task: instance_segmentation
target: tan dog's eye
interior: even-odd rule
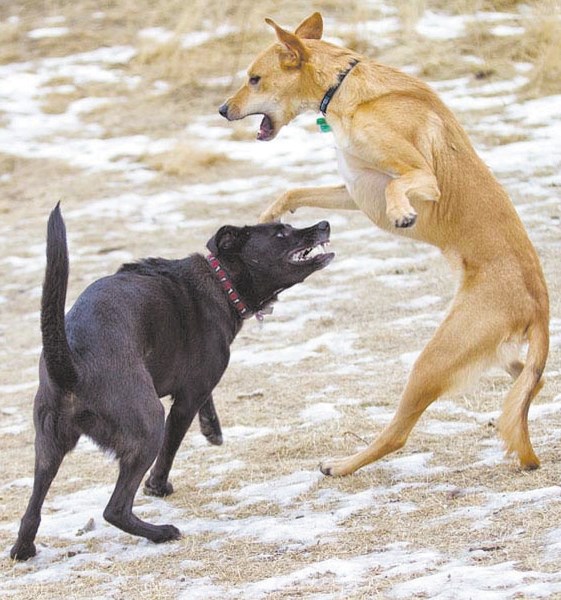
[[[249,79],[249,84],[253,86],[258,84],[261,78],[260,76],[251,76]]]

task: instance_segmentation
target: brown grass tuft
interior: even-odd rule
[[[0,24],[0,44],[7,44],[12,43],[17,41],[21,33],[20,26],[18,22],[5,22]]]
[[[186,177],[197,177],[204,171],[233,162],[225,153],[202,150],[184,142],[180,142],[173,150],[156,155],[149,155],[140,159],[147,164],[153,169],[172,176],[185,178]]]
[[[399,18],[401,22],[404,33],[408,34],[413,30],[416,24],[423,14],[426,8],[426,0],[415,0],[411,1],[405,0],[397,0],[395,4],[397,9]]]
[[[494,422],[465,417],[472,430],[438,436],[425,425],[441,421],[442,432],[464,418],[438,411],[426,413],[403,451],[346,479],[321,478],[287,507],[265,499],[253,504],[242,503],[239,488],[314,469],[322,458],[349,455],[377,434],[385,422],[369,413],[370,406],[393,411],[407,377],[398,360],[401,352],[422,347],[433,329],[396,327],[391,322],[409,313],[399,305],[406,298],[437,293],[446,304],[454,291],[444,260],[433,257],[426,262],[382,271],[389,277],[418,279],[415,289],[388,287],[377,274],[348,273],[340,280],[329,270],[306,283],[306,295],[288,292],[262,331],[249,321],[236,341],[237,348],[275,347],[275,327],[291,319],[280,311],[295,299],[310,303],[311,310],[324,310],[326,281],[338,290],[330,300],[334,315],[312,320],[285,334],[286,344],[301,345],[324,331],[356,332],[357,361],[324,349],[292,366],[266,364],[254,369],[233,361],[214,395],[226,434],[223,447],[191,445],[192,431],[180,450],[173,479],[177,493],[162,502],[162,514],[152,515],[154,522],[166,522],[165,507],[180,511],[184,520],[235,521],[265,515],[289,523],[307,512],[333,514],[353,501],[348,495],[372,493],[371,503],[339,520],[335,535],[320,536],[314,545],[223,535],[214,530],[189,533],[180,542],[163,547],[158,554],[130,560],[130,551],[147,544],[112,528],[109,534],[71,540],[39,529],[40,562],[14,566],[5,555],[0,558],[0,589],[14,584],[18,600],[58,600],[71,588],[73,598],[86,600],[94,596],[151,600],[189,595],[194,578],[223,587],[224,597],[243,596],[244,586],[262,579],[290,574],[325,559],[354,557],[384,550],[396,542],[441,553],[443,560],[473,560],[473,566],[515,562],[519,571],[558,571],[558,562],[545,555],[554,547],[545,541],[560,520],[558,501],[518,502],[490,512],[479,523],[468,512],[485,511],[493,497],[558,485],[561,475],[561,414],[555,411],[532,421],[531,428],[544,467],[529,475],[506,461],[494,466],[479,464],[482,452],[493,448],[497,438]],[[57,159],[19,157],[0,152],[0,257],[2,261],[0,344],[0,383],[25,383],[36,379],[39,341],[38,311],[42,269],[28,270],[5,258],[41,259],[48,212],[60,198],[68,218],[71,264],[70,296],[74,298],[90,281],[117,268],[123,259],[117,248],[137,257],[149,255],[178,256],[202,249],[212,230],[226,223],[251,223],[274,196],[293,185],[309,184],[309,172],[283,170],[257,162],[235,161],[213,148],[202,150],[184,129],[201,115],[212,116],[229,92],[227,82],[212,82],[215,77],[229,77],[233,87],[237,75],[274,36],[262,20],[267,15],[290,28],[316,9],[345,27],[340,37],[363,53],[395,66],[417,66],[425,80],[477,74],[496,80],[512,76],[515,61],[532,62],[528,94],[553,93],[560,53],[555,54],[557,20],[547,23],[559,4],[543,0],[519,9],[515,0],[398,0],[402,32],[387,34],[380,53],[376,36],[366,35],[362,22],[384,16],[364,0],[287,0],[283,2],[152,0],[50,0],[46,3],[0,3],[0,23],[18,6],[19,28],[0,36],[0,63],[10,54],[20,61],[90,49],[94,38],[69,36],[49,42],[29,42],[26,31],[44,25],[45,17],[63,14],[72,31],[92,31],[101,45],[132,44],[141,54],[118,70],[138,77],[138,86],[75,81],[70,77],[54,77],[46,86],[74,85],[81,97],[107,97],[113,100],[79,116],[86,123],[101,126],[104,138],[143,134],[153,139],[174,139],[176,146],[168,152],[140,157],[158,175],[144,184],[131,181],[120,171],[85,171]],[[252,194],[241,204],[218,196],[211,202],[190,202],[187,187],[185,202],[176,206],[190,229],[142,212],[150,194],[182,188],[182,183],[217,183],[231,177],[265,183],[261,197]],[[522,215],[536,240],[551,290],[552,314],[558,317],[561,311],[558,260],[559,208],[531,191],[518,191],[513,176],[514,201],[526,205]],[[356,589],[349,589],[331,574],[296,581],[266,595],[268,600],[325,596],[360,599],[389,597],[392,586],[412,576],[410,571],[375,566]],[[494,37],[491,25],[477,23],[459,40],[439,42],[420,37],[414,30],[421,6],[454,14],[496,9],[521,13],[504,23],[526,26],[526,34]],[[24,415],[29,428],[18,434],[0,432],[5,483],[31,475],[33,466],[32,388],[2,395],[1,423]],[[54,511],[53,498],[93,486],[114,484],[117,466],[99,453],[77,452],[67,457],[46,505]],[[365,254],[365,243],[381,239],[363,215],[351,211],[337,216],[337,260]],[[16,486],[0,485],[0,544],[9,548],[29,490]],[[450,399],[458,406],[481,414],[497,410],[508,379],[490,376],[470,395]],[[237,31],[196,48],[181,47],[181,35],[206,28],[206,19],[212,27],[230,23]],[[513,143],[533,133],[522,123],[519,128],[484,132],[475,127],[468,130],[484,146]],[[391,466],[393,458],[413,459],[418,452],[432,452],[428,465],[447,470],[405,475]],[[560,387],[560,346],[552,345],[547,388],[539,400],[552,403]],[[63,112],[75,93],[38,89],[37,97],[46,112]],[[78,570],[63,550],[100,553],[118,541],[123,551],[109,560],[82,562]],[[308,423],[300,412],[318,402],[335,403],[340,418]],[[139,38],[138,30],[159,26],[176,33],[164,46]],[[404,238],[393,250],[368,250],[376,258],[414,255],[419,247]],[[255,138],[254,120],[231,124],[230,141]],[[228,429],[236,425],[272,429],[268,437],[240,438]],[[60,568],[61,580],[21,580],[36,571]],[[104,199],[111,202],[108,214],[72,214]],[[131,213],[120,210],[119,197],[126,193],[138,195],[138,207]],[[553,177],[555,165],[532,170],[532,178]],[[303,221],[332,217],[308,210],[294,217]],[[227,472],[213,469],[234,459],[242,465]],[[150,501],[139,493],[134,506],[150,506]],[[163,77],[170,84],[166,91],[152,83]],[[152,225],[139,235],[133,226],[147,222]],[[401,503],[414,504],[415,512],[400,512]],[[62,552],[53,565],[48,549]],[[263,175],[279,181],[272,190]],[[461,118],[479,120],[480,114],[467,114]],[[348,363],[357,370],[338,371]],[[336,164],[324,165],[335,174]],[[91,20],[98,10],[105,16]]]
[[[550,0],[539,4],[534,7],[534,13],[526,25],[526,32],[522,41],[522,47],[529,61],[533,62],[533,68],[530,74],[529,82],[522,91],[526,97],[537,97],[554,94],[561,93],[561,2],[557,0]]]

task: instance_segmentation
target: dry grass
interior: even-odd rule
[[[473,14],[479,11],[515,12],[520,6],[528,4],[523,0],[428,0],[426,3],[428,7],[434,10],[439,10],[453,14]],[[424,0],[415,0],[415,2],[420,2]],[[537,0],[538,4],[542,0]]]
[[[0,256],[32,260],[42,250],[46,214],[61,197],[65,212],[87,208],[91,202],[129,192],[140,195],[174,190],[183,183],[249,177],[266,172],[262,165],[231,161],[224,153],[201,150],[185,138],[184,127],[199,115],[213,114],[255,52],[273,39],[262,19],[267,15],[290,27],[315,10],[355,27],[343,39],[365,53],[397,66],[416,65],[424,78],[439,79],[481,73],[500,81],[513,75],[513,60],[533,63],[525,96],[559,93],[559,2],[541,1],[508,23],[525,26],[525,34],[501,39],[477,22],[457,41],[432,43],[414,32],[422,7],[473,14],[480,10],[516,11],[520,2],[472,0],[395,2],[402,28],[383,51],[360,28],[361,20],[373,17],[360,1],[260,2],[118,0],[51,0],[47,3],[28,1],[0,4],[0,64],[84,51],[103,45],[130,44],[140,51],[124,72],[142,77],[137,87],[85,83],[69,93],[52,93],[44,98],[43,112],[62,115],[74,99],[96,96],[121,97],[82,116],[84,122],[100,125],[106,138],[143,133],[153,138],[174,137],[178,142],[172,151],[138,158],[160,176],[136,188],[119,173],[85,172],[59,161],[0,154],[0,203]],[[18,599],[89,598],[93,595],[152,600],[189,592],[189,579],[206,577],[224,589],[292,572],[331,557],[345,558],[382,550],[398,541],[486,564],[515,560],[520,569],[555,570],[558,564],[541,562],[543,533],[560,521],[558,505],[513,504],[489,515],[489,526],[475,531],[473,521],[460,513],[446,525],[438,522],[459,509],[486,505],[488,492],[500,494],[559,485],[559,416],[531,423],[544,468],[533,474],[521,473],[513,463],[475,467],[482,447],[497,438],[493,422],[476,424],[475,430],[452,436],[436,436],[417,429],[400,457],[432,452],[430,466],[446,466],[448,471],[416,477],[400,476],[383,462],[346,479],[322,479],[294,502],[294,506],[330,513],[338,508],[337,495],[387,491],[387,495],[341,521],[338,533],[310,547],[201,533],[187,537],[158,556],[126,562],[126,553],[142,543],[115,530],[123,555],[102,563],[87,563],[67,580],[30,584],[18,591]],[[218,519],[211,503],[221,501],[233,521],[257,515],[283,516],[285,509],[266,501],[243,506],[236,495],[242,484],[259,483],[301,470],[314,470],[320,458],[350,453],[381,430],[382,423],[364,416],[370,406],[394,408],[407,374],[395,361],[404,350],[420,348],[431,334],[430,328],[411,330],[387,325],[401,315],[404,290],[382,287],[377,278],[356,275],[344,285],[353,296],[329,299],[335,316],[304,325],[288,342],[296,345],[335,328],[358,333],[355,349],[388,364],[360,363],[362,372],[337,375],[341,361],[325,350],[287,369],[269,365],[250,371],[242,365],[232,365],[215,393],[224,428],[241,425],[274,429],[266,439],[227,439],[223,448],[192,448],[187,441],[177,460],[176,493],[165,501],[188,518]],[[136,257],[152,254],[179,256],[202,249],[209,235],[208,226],[186,229],[158,226],[136,234],[115,200],[115,214],[100,218],[84,215],[68,220],[71,245],[71,299],[93,279],[113,271],[122,262],[121,249]],[[1,383],[24,383],[36,378],[38,336],[37,309],[42,273],[2,263],[4,303],[0,325]],[[67,458],[51,492],[51,498],[114,482],[116,465],[99,454],[76,453]],[[31,475],[33,433],[30,427],[18,435],[1,434],[5,482]],[[181,209],[185,221],[227,222],[254,219],[268,198],[239,206],[209,205],[186,202]],[[403,271],[424,281],[416,293],[441,295],[444,305],[453,292],[445,264],[437,259]],[[480,412],[497,410],[507,379],[486,378],[474,394],[453,399],[458,405]],[[291,584],[281,593],[270,593],[268,600],[328,594],[349,597],[334,576]],[[557,235],[552,233],[540,249],[552,290],[553,314],[561,314]],[[315,401],[335,402],[339,398],[355,398],[358,404],[338,405],[339,421],[303,424],[299,413]],[[28,488],[0,487],[0,522],[8,527],[17,522]],[[182,47],[181,36],[208,26],[231,24],[237,31],[195,48]],[[72,34],[57,39],[31,40],[26,33],[43,25],[46,17],[64,15]],[[379,579],[374,569],[352,599],[386,597],[389,589],[406,574]],[[32,389],[2,395],[2,407],[15,407],[30,420]],[[245,465],[224,475],[212,488],[197,485],[213,478],[212,467],[236,458]],[[343,256],[361,255],[369,236],[343,239],[335,250]],[[164,26],[175,36],[161,45],[139,38],[139,29]],[[262,344],[270,335],[247,326],[237,344],[241,348]],[[4,554],[0,564],[5,581],[35,570],[32,563],[17,571]],[[256,132],[242,123],[232,127],[231,140],[253,139]],[[309,284],[320,308],[328,271]],[[40,542],[51,548],[68,548],[69,540],[39,534]],[[559,376],[555,374],[540,397],[550,401],[559,391]],[[82,546],[83,551],[103,552],[105,540],[94,537]],[[364,216],[346,216],[348,230],[366,228]],[[525,138],[521,132],[486,140],[502,145]],[[153,82],[164,79],[170,90],[154,96]],[[411,255],[420,249],[403,239],[399,247]],[[3,549],[14,541],[4,528],[0,534]],[[316,400],[310,399],[330,384],[338,388]],[[417,505],[414,513],[399,512],[405,501]],[[5,24],[7,16],[18,14],[20,23]],[[559,364],[559,350],[553,348],[551,364]],[[53,86],[73,83],[63,78],[48,82]],[[540,210],[559,217],[556,206]],[[306,175],[284,175],[304,183]],[[310,210],[303,218],[319,218]],[[136,505],[148,504],[141,494]],[[214,79],[227,76],[226,85]]]
[[[526,58],[533,66],[528,83],[524,89],[524,94],[529,97],[536,97],[561,93],[561,3],[557,0],[550,0],[535,6],[533,15],[527,20],[526,29],[522,42]]]
[[[210,174],[207,171],[213,171],[217,168],[222,169],[227,163],[232,162],[226,154],[220,152],[202,151],[198,148],[183,142],[179,144],[171,150],[167,152],[155,155],[149,155],[140,158],[153,169],[162,172],[167,175],[201,180],[201,173],[205,177],[216,177],[216,175]]]
[[[406,35],[411,35],[420,18],[421,18],[426,9],[427,1],[425,0],[416,0],[412,1],[402,0],[397,0],[395,4],[397,9],[398,16],[401,22],[403,33]]]

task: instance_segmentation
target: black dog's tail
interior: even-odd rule
[[[46,250],[47,258],[41,305],[41,327],[44,357],[48,373],[52,381],[65,391],[73,391],[77,381],[77,373],[72,360],[71,352],[65,332],[65,318],[64,313],[67,289],[69,268],[68,253],[65,225],[60,210],[60,202],[50,214],[47,229],[47,246]]]

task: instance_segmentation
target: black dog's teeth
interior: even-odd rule
[[[311,260],[317,255],[325,253],[325,244],[322,243],[316,246],[306,248],[295,253],[291,257],[292,262],[306,262]]]

